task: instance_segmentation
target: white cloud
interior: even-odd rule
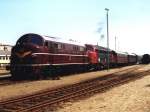
[[[144,23],[146,24],[142,23],[134,24],[134,23],[132,24],[128,23],[126,24],[122,24],[117,27],[118,28],[113,29],[111,35],[116,35],[119,40],[118,39],[119,43],[119,50],[123,51],[134,52],[140,54],[146,53],[150,53],[149,45],[150,39],[150,33],[149,28],[150,30],[150,24]],[[117,33],[114,33],[115,32]]]

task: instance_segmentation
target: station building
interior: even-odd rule
[[[10,59],[12,46],[10,45],[8,45],[0,44],[0,68],[5,68],[7,64],[8,65],[10,63]]]

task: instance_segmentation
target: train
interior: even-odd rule
[[[25,34],[18,39],[15,46],[12,48],[11,55],[11,60],[9,68],[13,79],[15,79],[27,77],[37,79],[45,78],[50,77],[57,77],[57,74],[64,73],[62,72],[81,71],[96,70],[100,70],[109,66],[110,67],[114,67],[121,66],[130,65],[139,63],[141,57],[135,54],[130,54],[126,52],[118,52],[101,46],[90,44],[82,44],[70,39],[71,40],[64,40],[61,38],[49,36],[47,36],[31,33],[27,33],[29,34]],[[109,65],[107,63],[109,60]]]
[[[143,55],[141,60],[142,64],[149,64],[150,62],[150,55],[149,54],[145,54]]]

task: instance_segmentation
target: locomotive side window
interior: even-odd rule
[[[80,51],[84,51],[84,47],[80,47]]]
[[[77,46],[73,46],[73,50],[78,51],[79,49],[79,47]]]
[[[74,45],[73,48],[74,52],[76,49],[76,47]]]
[[[56,43],[54,43],[54,48],[57,49],[58,49],[58,44]]]
[[[58,43],[58,47],[57,45],[58,49],[65,49],[65,45],[64,44]]]
[[[61,44],[61,49],[65,49],[65,45],[63,44]]]
[[[54,47],[52,42],[48,42],[48,48],[53,49]]]
[[[48,47],[48,41],[46,41],[45,44],[46,47]]]
[[[58,44],[58,49],[62,49],[62,44]]]

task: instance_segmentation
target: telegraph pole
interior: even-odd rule
[[[117,37],[115,35],[115,52],[116,50],[116,41]]]
[[[110,64],[109,55],[109,31],[108,18],[108,13],[109,9],[107,8],[105,8],[106,14],[107,26],[107,72],[109,69],[109,62]]]

